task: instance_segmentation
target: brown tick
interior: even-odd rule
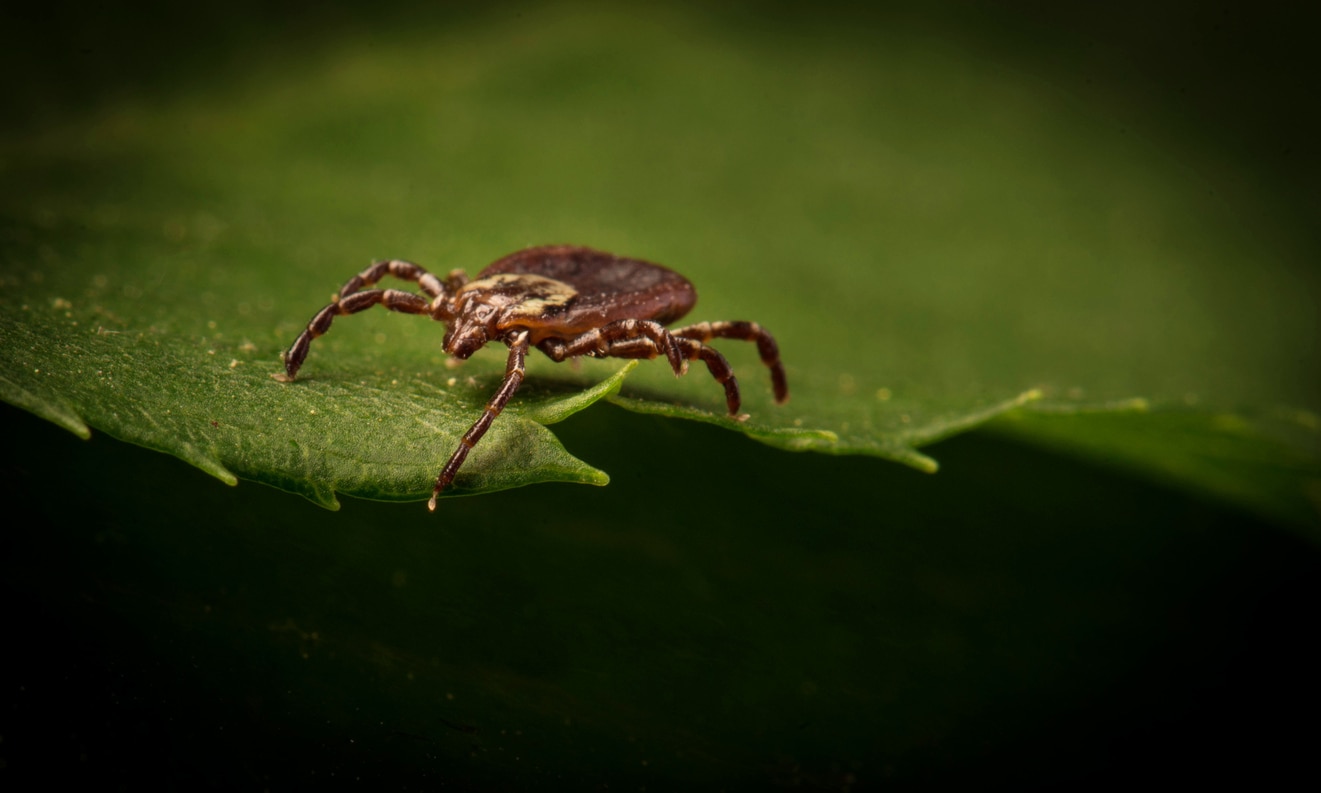
[[[762,361],[770,370],[775,402],[784,403],[788,397],[786,378],[774,337],[754,322],[703,322],[670,330],[663,327],[685,315],[696,302],[696,290],[686,278],[664,267],[579,246],[537,246],[508,255],[483,269],[473,281],[458,269],[442,279],[409,261],[378,261],[343,285],[335,301],[318,312],[283,357],[286,373],[276,378],[291,383],[305,360],[312,340],[328,331],[335,317],[356,313],[379,304],[392,311],[426,315],[447,325],[443,346],[445,352],[463,361],[489,342],[498,341],[510,348],[503,382],[439,473],[428,506],[433,512],[440,492],[451,483],[465,459],[518,389],[524,379],[526,355],[532,345],[557,362],[580,356],[649,359],[664,355],[677,376],[686,372],[686,360],[702,359],[714,379],[724,387],[729,415],[737,417],[741,402],[737,381],[725,357],[704,343],[716,337],[755,341]],[[368,289],[387,274],[416,284],[426,296],[392,289]]]

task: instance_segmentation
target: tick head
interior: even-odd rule
[[[444,341],[444,349],[446,353],[460,360],[466,360],[490,340],[487,330],[482,324],[473,323],[455,322],[447,332]]]

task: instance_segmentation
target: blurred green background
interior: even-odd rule
[[[405,788],[876,788],[993,781],[1026,786],[1155,778],[1271,780],[1305,768],[1311,744],[1286,721],[1319,703],[1308,634],[1318,597],[1317,164],[1304,17],[1201,4],[1062,9],[1046,3],[845,5],[701,4],[279,5],[85,7],[57,4],[6,12],[0,46],[6,104],[0,148],[0,342],[6,422],[4,596],[9,630],[0,777],[26,782],[76,774],[125,787],[293,787],[343,782]],[[714,384],[641,365],[616,396],[544,431],[536,409],[618,369],[533,364],[528,397],[511,407],[467,489],[610,474],[606,489],[552,483],[424,507],[345,498],[335,513],[256,481],[329,503],[335,494],[416,499],[503,365],[496,350],[468,364],[473,388],[440,389],[439,330],[410,317],[361,315],[319,342],[297,391],[269,381],[278,352],[345,278],[375,256],[408,256],[438,271],[481,264],[527,244],[572,241],[669,263],[695,279],[702,297],[694,319],[756,318],[779,334],[795,398],[774,409],[752,352],[729,347],[753,418],[729,433]]]

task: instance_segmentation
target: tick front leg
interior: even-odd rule
[[[308,354],[311,341],[327,332],[335,317],[360,312],[378,304],[384,305],[389,310],[413,314],[429,314],[431,307],[430,303],[419,295],[397,290],[381,290],[377,289],[353,293],[327,306],[316,314],[283,357],[286,374],[276,378],[286,382],[292,382]]]
[[[468,430],[438,476],[428,506],[431,511],[436,510],[437,499],[442,490],[450,484],[471,450],[487,431],[495,419],[502,411],[523,382],[525,371],[525,359],[529,346],[529,332],[522,331],[512,339],[504,379],[500,387],[488,402],[482,415]]]
[[[681,375],[687,370],[682,349],[673,335],[660,324],[649,320],[625,319],[612,322],[568,340],[548,339],[537,346],[554,360],[559,361],[583,355],[598,357],[654,357],[659,354],[665,355],[676,375]],[[650,355],[619,355],[614,350],[623,348],[640,339],[648,341],[654,346],[642,348],[652,350]]]
[[[728,338],[756,342],[761,360],[770,370],[775,400],[778,405],[788,400],[787,378],[781,362],[777,343],[772,335],[757,323],[745,321],[719,321],[697,323],[670,331],[674,336],[698,341],[703,343],[715,338]]]
[[[357,275],[348,280],[339,291],[338,296],[342,299],[367,287],[373,286],[387,274],[405,281],[418,283],[423,292],[433,299],[452,294],[467,281],[466,275],[460,270],[454,270],[443,281],[417,264],[402,260],[384,260],[376,262]]]

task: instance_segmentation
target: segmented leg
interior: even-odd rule
[[[471,450],[487,431],[523,382],[525,371],[525,359],[529,346],[529,335],[527,331],[522,331],[512,338],[504,379],[500,387],[488,402],[482,415],[467,431],[438,476],[428,506],[431,511],[435,511],[438,496],[452,481]]]
[[[724,387],[729,415],[738,416],[741,403],[741,396],[737,380],[729,363],[719,351],[696,340],[683,337],[675,337],[686,357],[690,359],[700,359],[706,363],[709,372],[714,379]]]
[[[456,288],[466,282],[466,277],[461,270],[455,270],[443,281],[420,266],[404,260],[385,260],[376,262],[360,273],[349,279],[339,291],[340,298],[344,298],[366,287],[373,286],[387,274],[403,280],[418,283],[423,292],[434,299],[454,292]]]
[[[756,342],[761,361],[770,369],[774,396],[777,405],[786,402],[788,398],[787,380],[783,366],[780,360],[778,346],[772,335],[757,323],[744,321],[719,321],[698,323],[669,331],[676,337],[686,338],[705,343],[713,338],[728,338]]]
[[[347,281],[339,291],[337,300],[317,313],[283,357],[286,373],[280,380],[292,381],[305,360],[312,340],[324,334],[335,317],[360,311],[380,303],[391,310],[415,314],[429,313],[437,320],[449,320],[448,307],[445,302],[467,279],[461,270],[455,270],[443,281],[416,264],[401,260],[385,260],[376,262]],[[396,290],[378,290],[360,291],[375,284],[387,274],[406,281],[415,282],[433,301],[429,303],[417,295]]]
[[[284,380],[292,381],[305,360],[309,350],[311,341],[327,332],[335,317],[360,312],[380,303],[390,310],[413,314],[430,314],[431,304],[424,298],[416,294],[390,289],[384,290],[376,289],[352,293],[328,305],[316,314],[283,357],[286,373]]]
[[[625,319],[612,322],[568,340],[554,339],[545,339],[537,346],[556,362],[583,355],[595,357],[626,357],[615,354],[612,350],[620,345],[644,338],[654,344],[653,351],[657,354],[664,354],[671,365],[676,375],[682,375],[686,370],[683,353],[678,342],[670,332],[657,322],[646,320]]]
[[[674,337],[683,355],[688,360],[702,360],[715,380],[724,387],[728,409],[731,416],[737,416],[741,405],[741,396],[737,380],[729,363],[720,352],[693,339]],[[654,342],[650,338],[643,337],[617,342],[610,347],[609,357],[632,359],[652,359],[660,354]],[[547,346],[559,340],[547,339],[537,346],[545,352]],[[562,360],[549,352],[548,353],[554,360]]]

